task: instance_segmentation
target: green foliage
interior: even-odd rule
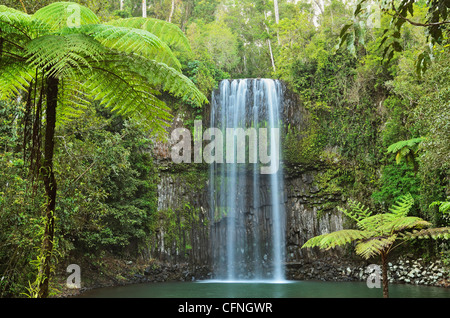
[[[136,123],[118,118],[105,119],[94,112],[84,115],[83,121],[70,124],[61,131],[61,151],[58,155],[58,169],[61,179],[66,181],[61,185],[60,208],[60,233],[68,242],[75,242],[74,248],[80,248],[85,251],[94,254],[103,249],[113,250],[118,254],[129,254],[136,255],[143,246],[149,235],[148,224],[152,214],[156,212],[156,188],[157,176],[150,153],[151,143]]]
[[[417,166],[416,155],[419,147],[418,147],[423,138],[414,138],[412,139],[400,141],[389,146],[387,150],[388,152],[396,154],[395,160],[398,165],[404,158],[407,163],[412,165],[417,170]]]
[[[425,173],[438,169],[448,174],[450,166],[448,159],[450,155],[450,74],[450,56],[448,48],[443,48],[436,54],[435,61],[424,75],[423,90],[417,101],[417,106],[413,112],[412,120],[414,120],[419,132],[425,139],[421,142],[420,169]]]
[[[136,257],[145,247],[151,235],[150,223],[157,206],[156,185],[158,181],[158,175],[151,156],[152,144],[139,124],[90,107],[78,120],[66,123],[58,128],[57,136],[58,150],[55,154],[55,170],[59,179],[54,261],[66,259],[75,253],[79,257],[84,254],[97,255],[102,251],[112,251],[119,256]],[[5,296],[24,296],[32,297],[37,292],[35,281],[41,278],[36,276],[40,256],[39,251],[44,228],[44,219],[42,215],[45,205],[45,198],[39,180],[33,181],[21,153],[17,148],[22,142],[22,130],[16,127],[23,115],[23,107],[19,107],[15,104],[1,102],[0,120],[6,125],[2,125],[2,146],[0,150],[0,239],[0,271],[4,277],[0,285],[0,295]]]
[[[229,72],[234,69],[239,61],[238,52],[238,39],[235,33],[221,20],[211,22],[207,24],[200,20],[200,21],[191,23],[186,34],[190,41],[193,53],[198,60],[207,61],[214,64],[216,68]]]
[[[57,189],[54,171],[54,143],[56,118],[66,121],[83,114],[92,101],[100,101],[101,105],[121,115],[125,115],[145,122],[154,135],[164,135],[171,116],[169,109],[158,96],[161,90],[195,104],[203,104],[208,100],[181,71],[181,65],[169,46],[188,42],[181,31],[165,22],[157,23],[154,19],[146,23],[141,20],[114,21],[116,25],[100,24],[100,20],[90,8],[70,2],[55,2],[36,11],[32,16],[0,5],[0,68],[2,87],[2,99],[26,99],[25,113],[24,156],[33,157],[32,163],[36,177],[40,175],[44,184],[46,197],[45,226],[36,283],[40,297],[47,297],[51,268],[53,248],[57,248],[53,225],[57,216]],[[147,232],[140,230],[147,217],[146,212],[127,201],[102,210],[102,216],[94,219],[93,224],[102,227],[97,232],[87,235],[91,240],[88,245],[99,242],[105,246],[127,246],[132,239],[141,239]],[[125,185],[133,184],[136,192],[130,191],[129,196],[119,196],[129,199],[139,197],[136,191],[143,190],[132,182],[134,174],[128,171],[121,181]],[[45,113],[45,144],[41,161],[42,113]],[[148,28],[159,34],[164,40],[149,32]],[[123,227],[123,232],[117,235],[116,228]],[[33,128],[29,129],[33,115]],[[26,141],[33,139],[31,147]],[[121,26],[122,23],[134,27]],[[57,116],[61,108],[63,113]]]
[[[375,6],[376,22],[381,23],[382,15],[390,18],[389,24],[386,24],[383,29],[382,39],[380,45],[383,49],[383,59],[389,63],[393,58],[396,53],[404,51],[405,47],[401,40],[401,34],[407,25],[411,25],[417,28],[425,28],[427,33],[426,43],[437,44],[442,45],[447,37],[448,34],[445,26],[448,22],[448,15],[450,12],[450,8],[440,0],[434,0],[425,5],[419,0],[404,1],[397,3],[393,0],[388,1],[376,1]],[[341,48],[345,44],[350,51],[354,52],[354,46],[356,42],[362,43],[366,33],[371,29],[370,23],[374,15],[373,10],[374,4],[366,0],[360,0],[357,4],[352,19],[353,21],[345,25],[342,29],[340,35],[340,44]],[[418,56],[416,63],[417,74],[420,74],[427,69],[431,62],[433,53],[426,46]]]
[[[373,214],[366,209],[359,203],[351,201],[349,205],[350,211],[341,208],[340,211],[357,222],[358,230],[345,229],[331,233],[327,233],[310,239],[302,246],[303,248],[312,247],[318,247],[322,249],[328,249],[347,244],[351,242],[356,242],[355,249],[356,253],[366,259],[370,258],[377,255],[387,255],[394,247],[393,245],[396,240],[403,240],[411,238],[407,235],[405,236],[399,235],[408,230],[419,229],[430,227],[431,223],[417,217],[406,216],[414,203],[413,197],[409,194],[401,197],[392,207],[388,213]],[[443,234],[438,237],[442,237],[449,232],[449,228],[439,229],[433,231]]]
[[[413,171],[404,163],[400,164],[388,164],[382,168],[382,175],[380,179],[380,183],[379,190],[372,194],[372,198],[377,202],[382,203],[386,206],[390,205],[402,195],[402,193],[409,192],[417,199],[420,194],[420,180],[418,180]]]
[[[18,150],[22,140],[20,123],[23,116],[23,105],[16,102],[10,102],[0,101],[0,213],[0,273],[3,278],[0,282],[0,297],[11,297],[26,293],[27,282],[34,280],[34,268],[32,262],[38,255],[44,225],[41,215],[42,207],[44,203],[43,194],[37,185],[32,183],[22,155]]]
[[[339,0],[329,1],[324,5],[278,0],[280,19],[276,24],[273,13],[273,2],[257,0],[233,1],[176,1],[171,23],[167,23],[172,1],[147,1],[149,19],[141,18],[141,0],[124,0],[124,10],[119,11],[119,0],[81,0],[57,3],[49,0],[4,0],[0,6],[0,252],[0,292],[4,295],[31,295],[35,286],[27,283],[35,280],[36,262],[44,224],[41,216],[45,205],[44,191],[28,166],[29,151],[42,144],[42,140],[28,135],[45,122],[45,88],[46,76],[53,75],[59,77],[55,169],[58,179],[57,232],[55,243],[60,259],[79,251],[92,255],[103,255],[107,249],[119,255],[138,254],[160,221],[172,246],[186,252],[192,248],[182,235],[199,221],[200,213],[196,204],[186,199],[176,209],[156,211],[156,168],[151,159],[152,143],[142,129],[146,122],[153,133],[164,133],[172,118],[170,106],[182,114],[185,127],[204,117],[207,98],[220,80],[227,78],[274,77],[281,79],[299,96],[309,115],[306,127],[287,126],[283,146],[283,160],[313,166],[321,158],[328,164],[326,170],[318,174],[315,181],[322,194],[343,193],[359,200],[349,202],[348,217],[361,226],[394,231],[395,235],[372,240],[358,229],[313,238],[320,247],[327,248],[358,241],[358,254],[369,257],[408,236],[405,228],[425,226],[414,217],[421,216],[437,225],[447,225],[448,177],[450,149],[450,95],[448,27],[448,7],[435,0],[426,4],[421,1],[377,2],[382,10],[378,12],[365,0],[358,2],[354,8]],[[422,229],[408,237],[446,238],[446,230]],[[185,175],[185,186],[195,192],[204,176],[196,172]],[[80,27],[70,27],[72,6],[80,3]],[[412,217],[398,218],[389,208],[404,212],[409,208]],[[416,203],[412,206],[401,196],[409,192]],[[331,201],[320,204],[328,210],[337,204]]]
[[[305,129],[299,131],[297,128],[289,125],[286,129],[282,143],[283,155],[284,160],[291,163],[312,163],[316,161],[320,153],[320,142],[319,140],[320,136],[314,124],[311,124]]]
[[[0,64],[2,68],[2,89],[5,97],[12,93],[17,94],[19,89],[26,90],[32,80],[40,83],[37,70],[45,70],[45,76],[51,75],[65,80],[60,82],[60,91],[70,91],[74,82],[78,82],[78,90],[64,96],[76,104],[80,95],[86,95],[92,99],[101,99],[105,106],[124,114],[130,114],[147,118],[150,128],[162,133],[170,117],[168,109],[163,102],[156,97],[161,89],[191,102],[201,104],[207,101],[190,80],[179,72],[181,65],[167,45],[181,45],[186,49],[187,39],[176,26],[170,27],[167,22],[156,23],[155,19],[144,23],[142,19],[115,20],[112,25],[100,24],[98,19],[92,11],[85,7],[66,2],[57,2],[40,9],[32,16],[1,6],[0,13],[1,37],[13,37],[16,42],[7,42],[3,49],[7,55],[2,57]],[[71,20],[69,6],[75,6],[80,15],[75,28],[67,24]],[[146,29],[159,33],[164,32],[163,40]],[[66,82],[70,85],[67,89],[63,86]],[[116,94],[119,90],[124,95]],[[26,55],[27,61],[23,63]]]
[[[107,23],[109,25],[124,27],[135,29],[145,30],[154,35],[160,39],[169,46],[174,47],[181,50],[188,51],[191,49],[189,41],[185,35],[178,26],[160,19],[148,18],[141,18],[133,17],[135,18],[119,19],[113,20]]]
[[[431,204],[430,203],[430,207],[437,206],[439,206],[439,211],[442,213],[450,213],[450,201],[436,201]]]
[[[192,15],[191,19],[194,20],[201,19],[206,23],[208,23],[212,22],[215,18],[215,13],[217,8],[221,1],[217,0],[199,0],[195,5]]]
[[[350,210],[339,208],[339,210],[345,214],[345,215],[353,220],[358,223],[367,218],[373,213],[369,211],[369,208],[364,209],[364,205],[361,203],[353,200],[349,200],[348,204]]]

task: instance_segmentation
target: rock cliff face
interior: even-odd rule
[[[286,205],[287,221],[286,239],[287,245],[287,262],[297,262],[307,259],[315,259],[320,255],[320,251],[308,249],[301,249],[301,246],[310,238],[323,233],[328,233],[339,230],[343,228],[343,221],[341,213],[334,208],[321,212],[324,204],[333,202],[340,203],[341,199],[341,194],[330,195],[321,193],[314,179],[321,174],[320,168],[316,170],[308,170],[300,174],[286,180],[286,187],[288,192]],[[328,251],[326,255],[331,255]]]
[[[214,224],[215,220],[210,220],[208,189],[208,166],[204,164],[189,164],[177,165],[170,161],[170,143],[158,143],[155,148],[156,160],[160,169],[160,181],[158,187],[158,212],[152,225],[154,234],[153,240],[149,244],[149,257],[169,263],[180,263],[185,262],[196,265],[211,265],[210,234],[212,228],[220,228],[220,224]],[[307,260],[314,260],[320,255],[318,251],[301,249],[301,247],[306,240],[322,233],[343,229],[343,220],[341,214],[337,211],[336,206],[344,203],[345,199],[339,189],[333,188],[331,192],[329,188],[330,178],[323,177],[333,168],[321,162],[312,160],[307,164],[294,163],[284,160],[283,165],[285,172],[285,191],[283,195],[286,215],[286,229],[285,233],[286,249],[286,262],[295,264]],[[308,115],[299,100],[291,93],[284,88],[283,123],[287,126],[294,127],[304,131],[308,124]],[[172,129],[182,126],[182,116],[178,114],[173,122]],[[261,237],[267,238],[271,235],[262,227]],[[204,120],[203,127],[209,127],[209,120]],[[207,113],[203,118],[209,118]]]

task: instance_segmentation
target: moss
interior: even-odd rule
[[[319,218],[325,213],[334,209],[342,203],[342,197],[349,197],[349,190],[352,186],[354,181],[353,173],[349,168],[342,164],[336,162],[332,165],[328,165],[325,169],[316,174],[313,184],[319,191],[315,194],[321,202],[319,203],[314,203],[313,206],[317,206],[318,208],[317,214]]]
[[[195,198],[204,191],[207,184],[208,174],[208,170],[203,169],[202,165],[192,164],[178,167],[179,170],[166,172],[176,184],[176,191],[182,190],[176,194],[176,200],[170,203],[171,206],[167,209],[159,210],[153,215],[152,222],[150,226],[152,232],[155,236],[152,245],[160,244],[156,240],[156,233],[163,233],[164,245],[166,250],[176,251],[181,254],[186,253],[193,248],[190,236],[193,230],[199,226],[203,227],[208,225],[208,220],[202,216],[202,212],[201,208],[197,206]]]
[[[282,143],[283,159],[292,164],[300,163],[301,164],[310,164],[315,162],[321,150],[320,136],[316,125],[312,124],[300,129],[295,126],[288,125],[285,129],[285,134]]]

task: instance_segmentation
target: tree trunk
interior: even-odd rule
[[[56,120],[56,112],[58,92],[58,79],[51,76],[47,80],[47,89],[46,93],[47,97],[46,118],[45,144],[44,149],[44,158],[41,171],[43,179],[47,201],[46,204],[46,213],[44,234],[39,272],[38,298],[46,298],[49,294],[49,282],[51,263],[51,257],[53,248],[54,236],[54,232],[56,197],[57,187],[53,169],[54,139]]]
[[[173,16],[175,5],[175,0],[172,0],[171,5],[171,9],[168,19],[168,21],[170,24]]]
[[[268,43],[270,56],[271,60],[272,67],[274,72],[276,72],[276,68],[275,66],[273,54],[272,50],[271,43],[270,39],[268,39]]]
[[[383,298],[389,298],[388,281],[388,273],[387,258],[387,254],[383,253],[381,254],[382,266],[382,272],[383,290]]]
[[[124,0],[120,0],[120,2],[119,7],[122,12],[123,8]]]
[[[147,16],[147,7],[146,0],[142,0],[142,17],[146,18]]]
[[[1,58],[3,54],[3,50],[4,38],[2,37],[0,37],[0,58]]]
[[[275,17],[275,21],[277,25],[278,28],[279,21],[279,13],[278,0],[274,0],[274,5]],[[279,32],[277,28],[277,39],[278,45],[280,45],[279,34]]]

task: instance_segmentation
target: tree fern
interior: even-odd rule
[[[406,216],[415,202],[410,194],[406,194],[398,199],[392,206],[387,213],[372,214],[361,204],[354,201],[349,201],[349,206],[350,212],[346,209],[339,209],[347,216],[357,222],[358,230],[350,229],[346,229],[330,233],[325,233],[309,239],[301,248],[306,248],[317,247],[321,249],[328,249],[354,242],[356,254],[366,259],[376,256],[381,256],[384,281],[383,294],[387,298],[387,266],[386,260],[388,255],[395,247],[394,243],[398,240],[404,241],[416,238],[437,238],[450,239],[450,228],[430,228],[432,224],[418,217]]]
[[[163,41],[169,45],[184,50],[190,51],[190,45],[188,40],[184,33],[179,29],[179,27],[171,23],[162,20],[150,18],[145,18],[135,17],[133,18],[113,20],[105,24],[110,25],[133,28],[145,30],[155,35]]]
[[[90,37],[84,34],[70,34],[66,35],[47,35],[39,37],[29,42],[26,47],[29,54],[28,63],[34,67],[46,70],[47,74],[53,76],[60,78],[75,76],[75,72],[83,73],[84,69],[89,69],[92,63],[102,59],[102,54],[106,53],[104,47]]]
[[[398,165],[404,157],[408,163],[415,165],[415,154],[418,150],[418,146],[423,139],[422,137],[418,137],[420,138],[415,138],[407,140],[397,142],[389,146],[387,150],[388,152],[396,154],[395,159]]]
[[[94,100],[99,100],[102,105],[122,115],[133,116],[143,119],[154,132],[164,135],[171,117],[170,110],[158,97],[161,90],[199,105],[207,102],[206,98],[180,70],[180,64],[168,45],[188,47],[187,40],[174,25],[153,20],[140,20],[116,21],[109,25],[102,25],[94,13],[87,8],[71,2],[57,2],[44,7],[32,16],[0,5],[0,91],[2,98],[18,97],[23,92],[27,93],[27,111],[36,115],[33,132],[42,133],[40,113],[45,114],[45,144],[41,149],[33,144],[33,154],[43,152],[42,164],[32,171],[40,172],[46,195],[45,227],[39,271],[46,274],[37,282],[39,297],[48,297],[48,284],[53,245],[57,190],[53,165],[55,126],[77,117]],[[31,148],[26,146],[24,141],[24,151]]]

